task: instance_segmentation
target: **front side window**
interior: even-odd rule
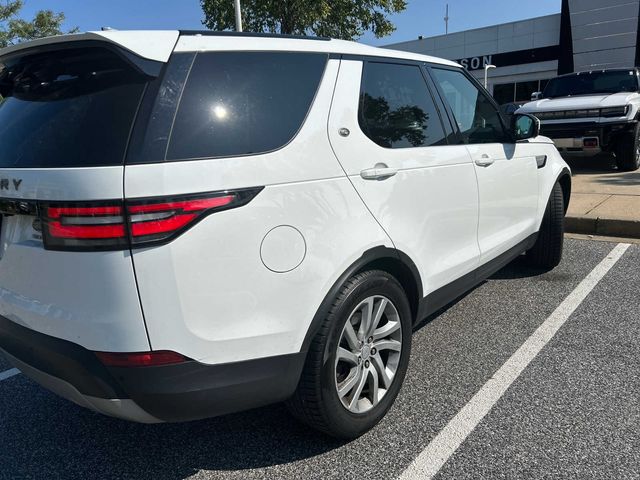
[[[322,77],[328,58],[326,54],[277,52],[212,52],[197,54],[184,88],[173,126],[166,156],[167,161],[203,158],[250,155],[272,151],[282,147],[292,139],[300,128],[309,110]]]
[[[365,64],[360,106],[359,121],[362,131],[375,143],[386,148],[403,148],[442,145],[446,144],[445,136],[439,115],[420,68],[414,65],[408,65],[370,62]]]
[[[433,74],[452,110],[464,143],[474,144],[491,143],[508,143],[510,139],[506,133],[498,112],[487,96],[470,80],[461,71],[432,68]]]

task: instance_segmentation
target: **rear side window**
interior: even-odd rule
[[[122,165],[131,127],[146,83],[148,79],[112,50],[98,47],[86,47],[44,52],[9,59],[0,64],[0,93],[3,97],[0,103],[0,168],[41,168],[88,167]]]
[[[165,159],[171,161],[175,160],[249,155],[273,151],[287,144],[299,130],[308,112],[320,82],[328,58],[326,54],[274,52],[214,52],[197,54],[192,67],[176,115]]]
[[[362,131],[373,141],[384,148],[403,148],[442,145],[446,144],[445,136],[439,115],[420,68],[414,65],[410,65],[370,62],[365,64],[360,106],[359,121]]]

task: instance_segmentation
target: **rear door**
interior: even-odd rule
[[[420,272],[426,295],[474,270],[479,262],[479,249],[477,241],[478,195],[475,170],[465,145],[454,145],[449,141],[452,130],[442,106],[434,96],[420,64],[383,59],[367,61],[342,60],[329,122],[329,137],[339,160],[362,199],[399,249],[415,262]]]
[[[478,181],[480,206],[478,236],[482,264],[496,257],[522,241],[535,232],[538,207],[538,175],[535,154],[536,145],[525,142],[516,144],[506,130],[497,108],[484,91],[461,70],[434,66],[430,70],[457,124],[460,142],[466,146],[473,161]]]
[[[152,78],[134,65],[134,56],[104,42],[70,42],[11,53],[0,60],[0,209],[2,216],[0,251],[0,315],[34,330],[71,341],[93,350],[120,351],[137,351],[149,349],[128,247],[109,252],[105,248],[125,243],[122,214],[124,157],[131,128],[145,88]]]

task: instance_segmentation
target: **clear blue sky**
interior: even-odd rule
[[[367,35],[361,40],[366,43],[380,45],[415,39],[419,35],[430,36],[444,33],[444,18],[445,6],[449,2],[450,32],[476,28],[560,12],[561,0],[539,0],[527,1],[505,0],[408,0],[408,9],[392,18],[398,29],[390,36],[380,39]],[[25,0],[26,4],[21,16],[31,19],[36,10],[47,9],[64,12],[67,18],[66,27],[78,26],[83,31],[100,29],[103,25],[119,29],[200,29],[203,16],[200,6],[199,0]]]

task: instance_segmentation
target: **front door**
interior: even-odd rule
[[[538,176],[534,145],[527,142],[515,143],[507,132],[496,107],[483,90],[460,69],[433,67],[430,71],[448,104],[459,129],[460,141],[465,144],[474,163],[479,189],[480,211],[478,237],[481,253],[481,263],[485,263],[503,253],[535,233],[538,207]]]

